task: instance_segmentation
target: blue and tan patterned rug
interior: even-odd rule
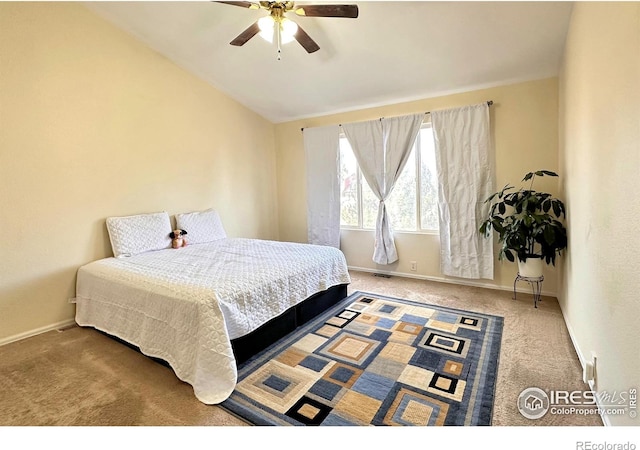
[[[420,426],[443,425],[490,425],[503,324],[502,317],[442,307],[362,292],[355,292],[342,302],[281,340],[238,368],[238,383],[230,398],[220,405],[254,425],[273,425],[380,426],[391,425]]]

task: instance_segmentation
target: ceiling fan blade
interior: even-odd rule
[[[216,1],[216,3],[220,3],[225,4],[242,7],[252,9],[260,9],[260,5],[259,4],[247,1]]]
[[[230,44],[236,46],[240,46],[244,45],[244,44],[258,33],[260,32],[259,26],[257,21],[254,23],[239,35],[235,39],[230,42]]]
[[[359,10],[357,5],[304,5],[296,8],[295,13],[300,16],[313,17],[334,17],[357,18]]]
[[[320,48],[316,42],[299,26],[298,27],[297,31],[294,37],[300,44],[308,53],[312,53],[316,51]]]

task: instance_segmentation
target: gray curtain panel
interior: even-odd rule
[[[424,113],[342,125],[345,134],[351,145],[363,175],[369,186],[379,201],[378,214],[376,224],[373,261],[379,264],[387,265],[399,260],[393,237],[393,233],[388,212],[385,203],[391,192],[406,163],[424,118]]]
[[[340,129],[339,125],[322,127],[308,128],[303,129],[303,135],[306,159],[307,181],[307,203],[308,243],[340,248],[340,202],[339,179],[339,141]]]
[[[489,106],[486,103],[431,112],[431,120],[434,132],[439,194],[439,222],[441,249],[441,270],[444,275],[473,279],[494,279],[493,237],[486,238],[478,232],[479,227],[488,213],[489,205],[484,203],[493,191],[495,182],[493,158],[491,150]]]

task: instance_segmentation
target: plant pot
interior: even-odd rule
[[[532,278],[537,278],[542,277],[543,273],[543,263],[542,259],[538,256],[531,256],[526,258],[525,262],[518,260],[518,272],[521,277]]]

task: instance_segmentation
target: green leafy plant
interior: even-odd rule
[[[536,177],[548,176],[559,177],[556,173],[545,170],[527,173],[522,181],[526,182],[532,180],[528,189],[522,188],[514,192],[515,187],[507,185],[500,191],[491,195],[485,202],[491,204],[488,216],[483,222],[479,230],[484,235],[489,237],[493,229],[498,235],[501,246],[499,254],[499,260],[507,259],[513,263],[516,257],[523,262],[528,258],[536,257],[541,258],[548,264],[555,265],[556,255],[560,254],[567,246],[567,236],[566,229],[560,219],[565,217],[565,206],[563,202],[550,194],[533,190],[533,184]]]

